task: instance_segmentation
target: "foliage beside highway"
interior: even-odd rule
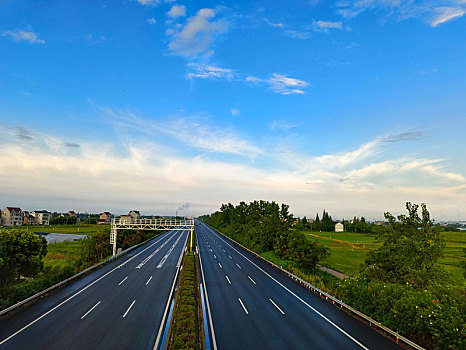
[[[220,210],[210,215],[204,216],[200,219],[245,246],[259,253],[274,252],[279,258],[307,271],[314,271],[319,261],[329,255],[327,248],[309,240],[299,231],[292,228],[295,222],[293,215],[289,213],[289,206],[284,204],[280,205],[274,202],[260,201],[255,201],[248,204],[242,202],[235,206],[231,204],[222,204]]]
[[[464,284],[452,285],[446,271],[440,264],[447,246],[441,226],[434,225],[426,206],[406,203],[407,215],[401,215],[396,218],[389,213],[384,214],[389,225],[377,228],[378,234],[374,245],[367,253],[355,260],[345,260],[349,264],[358,263],[356,267],[352,267],[355,278],[338,281],[334,278],[323,278],[320,272],[315,273],[306,269],[299,259],[291,259],[280,255],[277,244],[272,244],[273,250],[265,242],[275,241],[278,234],[266,225],[271,223],[264,219],[266,211],[243,210],[248,206],[222,205],[220,212],[200,218],[205,222],[235,240],[318,287],[334,295],[355,308],[395,331],[430,349],[466,349],[466,295]],[[273,221],[276,226],[293,232],[291,226],[285,226],[289,216],[285,215]],[[311,249],[307,254],[313,259],[314,253]],[[369,242],[352,242],[364,245]],[[250,221],[260,223],[254,226]],[[295,249],[291,244],[287,249]]]
[[[78,240],[53,243],[47,244],[43,236],[34,234],[30,228],[7,228],[0,230],[0,310],[39,292],[64,280],[83,270],[100,262],[112,255],[112,247],[109,243],[110,235],[108,225],[85,227],[67,225],[67,233],[85,232],[88,236]],[[118,235],[118,246],[125,249],[154,237],[156,233],[148,231],[133,231],[127,230]],[[52,227],[39,227],[44,231],[55,232]],[[60,227],[60,232],[65,228]]]

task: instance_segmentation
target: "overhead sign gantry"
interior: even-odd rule
[[[161,230],[165,231],[175,229],[186,230],[190,230],[191,237],[194,230],[194,219],[148,219],[140,218],[142,219],[126,218],[113,218],[111,222],[110,242],[113,246],[113,255],[115,255],[117,250],[117,235],[119,230],[146,230],[150,231]]]

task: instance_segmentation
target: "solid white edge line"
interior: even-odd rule
[[[169,237],[167,236],[159,238],[158,240],[137,254],[127,260],[123,263],[117,266],[105,274],[83,288],[59,304],[34,320],[11,335],[0,342],[0,346],[6,342],[32,325],[47,315],[60,307],[67,302],[87,289],[107,276],[114,271],[118,269],[123,265],[127,263],[132,260],[145,251],[150,248],[164,238]]]
[[[129,277],[127,276],[117,285],[122,285],[120,284],[124,283],[124,281]]]
[[[228,276],[227,275],[225,276],[229,284],[231,284],[231,282]]]
[[[283,315],[285,314],[282,310],[273,300],[269,298],[269,301],[280,311]]]
[[[252,283],[256,285],[256,282],[249,276],[247,277],[250,279]]]
[[[201,253],[199,248],[198,258],[199,257],[202,279],[204,287],[207,309],[209,317],[209,321],[211,332],[212,341],[213,349],[217,350],[215,335],[213,324],[208,297],[207,288],[205,281],[202,263]],[[198,246],[198,242],[196,242],[197,244]]]
[[[126,311],[123,316],[124,319],[134,304],[136,300],[133,300],[133,301]]]
[[[239,301],[244,310],[245,313],[248,314],[248,311],[244,305],[241,299],[242,298],[238,298]]]
[[[218,236],[227,244],[239,254],[261,271],[287,291],[316,313],[333,326],[345,335],[352,340],[362,348],[366,350],[370,350],[369,349],[341,328],[328,318],[297,295],[261,268],[240,252],[229,243],[225,240],[227,239],[222,237],[217,233]],[[210,227],[209,228],[213,233],[214,231]]]
[[[175,275],[169,296],[167,300],[167,301],[164,314],[162,318],[162,320],[156,339],[153,350],[157,350],[161,336],[166,317],[170,306],[170,301],[173,295],[173,293],[178,275],[180,271],[180,268],[178,268]],[[183,248],[182,250],[178,260],[177,266],[180,266],[180,263],[182,259],[184,252]],[[184,244],[187,248],[187,243],[189,235],[188,233]]]
[[[89,313],[101,303],[101,301],[98,302],[89,310],[81,317],[81,319],[85,318]]]
[[[151,275],[150,277],[146,283],[147,286],[150,281],[151,281],[152,277]]]

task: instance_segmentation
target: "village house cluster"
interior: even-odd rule
[[[34,225],[50,225],[53,215],[52,213],[46,210],[42,210],[24,211],[18,207],[7,207],[1,211],[0,222],[0,226],[11,226]],[[99,215],[99,219],[97,220],[97,224],[110,224],[111,222],[112,214],[109,212],[104,212]],[[57,216],[65,218],[77,218],[79,222],[78,214],[72,210],[66,213],[62,213]],[[55,216],[57,215],[55,212]]]

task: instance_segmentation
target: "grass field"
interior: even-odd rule
[[[345,232],[338,233],[334,232],[310,232],[306,231],[304,232],[309,239],[325,245],[331,250],[331,254],[326,260],[322,261],[322,265],[332,268],[350,276],[356,276],[368,253],[371,250],[377,249],[378,245],[375,235]],[[466,248],[466,232],[444,232],[446,246],[445,251],[445,255],[439,261],[441,266],[450,273],[450,278],[452,283],[458,285],[464,285],[465,281],[462,268],[460,266],[460,261],[464,259],[463,252],[463,248]]]
[[[56,243],[51,243],[47,245],[47,255],[43,258],[44,266],[55,267],[55,266],[63,268],[69,265],[74,265],[74,262],[79,259],[79,252],[82,244],[82,240],[77,240],[73,241],[68,241]]]
[[[33,232],[50,233],[80,234],[85,235],[91,235],[104,230],[110,228],[110,225],[54,225],[48,226],[36,225],[31,226],[20,226],[16,228],[21,229],[26,229]]]

